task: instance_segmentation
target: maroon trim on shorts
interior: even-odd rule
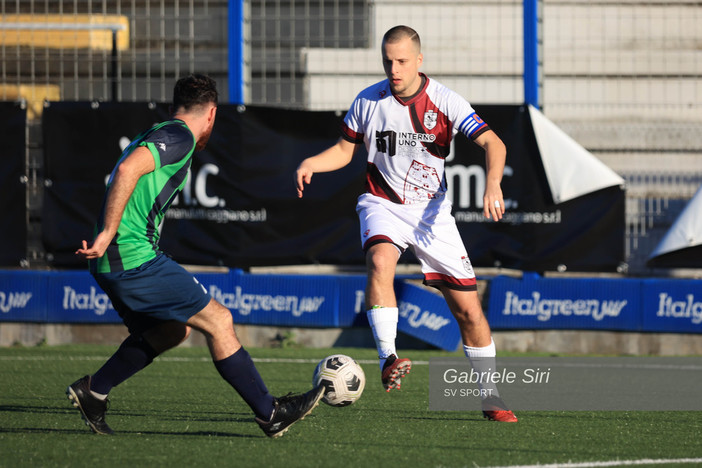
[[[374,245],[382,243],[389,243],[395,245],[402,253],[406,249],[404,249],[393,242],[388,236],[382,235],[377,235],[369,238],[363,243],[363,252],[367,252],[368,249]]]
[[[462,291],[477,291],[477,278],[468,278],[460,279],[443,274],[437,273],[425,273],[423,282],[425,285],[434,287],[438,289],[441,286],[445,286],[450,289]]]

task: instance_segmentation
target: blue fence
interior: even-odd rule
[[[538,329],[567,329],[702,333],[702,282],[693,280],[646,279],[544,278],[534,274],[525,274],[521,279],[500,276],[490,279],[488,317],[493,330]],[[259,275],[233,270],[227,273],[198,273],[197,278],[216,299],[231,310],[236,323],[258,325],[313,328],[343,328],[368,326],[364,306],[365,275]],[[86,271],[0,271],[0,321],[46,323],[122,323],[110,301]],[[442,297],[400,277],[396,283],[400,321],[397,327],[400,331],[442,349],[456,350],[460,343],[459,330]]]

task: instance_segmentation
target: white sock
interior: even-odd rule
[[[488,372],[497,372],[496,358],[496,348],[491,336],[491,344],[485,347],[471,347],[464,345],[464,352],[470,361],[474,371],[479,373]],[[492,396],[499,397],[499,393],[496,384],[490,381],[486,382],[480,381],[478,387],[482,390],[481,395],[482,399]]]
[[[104,400],[109,396],[106,394],[101,394],[91,390],[90,393],[96,398],[100,400]]]
[[[397,327],[399,312],[398,307],[377,307],[377,306],[367,311],[367,316],[372,329],[377,348],[380,361],[380,369],[382,369],[387,357],[393,354],[397,355],[395,344],[395,340],[397,335]]]

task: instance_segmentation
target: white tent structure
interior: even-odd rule
[[[693,268],[702,268],[702,187],[700,187],[654,250],[649,257],[647,264],[651,266]]]
[[[625,180],[589,152],[557,126],[538,110],[530,105],[529,110],[532,126],[554,202],[558,204],[605,188],[625,185]]]

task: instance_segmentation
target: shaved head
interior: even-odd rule
[[[403,25],[399,25],[392,28],[385,33],[382,40],[383,44],[387,43],[390,44],[395,43],[407,38],[411,39],[412,43],[416,47],[417,53],[421,53],[421,43],[419,35],[413,28]]]

